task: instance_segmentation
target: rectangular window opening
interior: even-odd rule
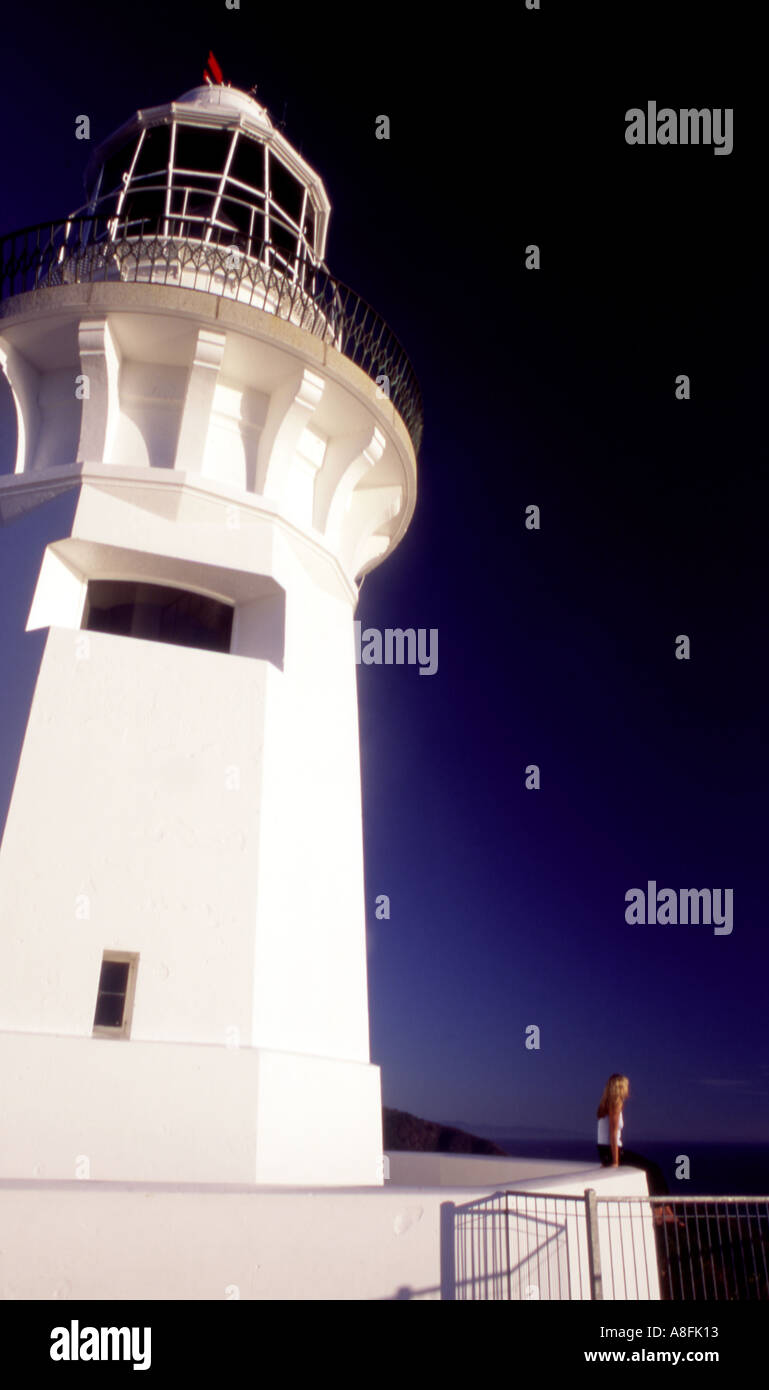
[[[105,951],[103,955],[99,981],[93,1027],[93,1037],[129,1038],[139,954]]]
[[[82,625],[85,629],[225,653],[230,651],[233,614],[233,604],[214,598],[168,586],[130,581],[90,580],[88,587]]]

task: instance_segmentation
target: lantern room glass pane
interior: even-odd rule
[[[228,180],[225,184],[224,189],[225,199],[235,205],[247,209],[249,213],[254,209],[254,216],[258,223],[262,223],[264,214],[264,196],[261,192],[252,193]]]
[[[244,204],[235,202],[227,199],[222,199],[217,214],[217,222],[233,232],[233,241],[245,250],[245,243],[249,238],[251,226],[252,209]]]
[[[132,176],[132,180],[152,174],[162,173],[164,177],[168,166],[170,143],[170,128],[166,126],[152,127],[145,131],[143,140]]]
[[[193,190],[187,200],[187,216],[199,222],[203,221],[208,222],[212,219],[215,200],[213,193],[207,197]]]
[[[270,155],[270,197],[294,221],[298,223],[301,216],[304,187],[288,170],[278,159]]]
[[[265,150],[263,145],[240,134],[228,176],[234,178],[254,189],[260,191],[264,189]]]
[[[297,234],[280,224],[273,216],[270,222],[270,240],[272,245],[279,249],[287,260],[294,260],[297,255]]]
[[[203,238],[211,224],[216,199],[213,187],[207,195],[196,189],[175,188],[172,192],[170,204],[170,216],[169,221],[172,232],[177,235]]]
[[[176,169],[214,173],[221,176],[224,168],[233,136],[231,131],[177,124],[174,163]]]
[[[100,197],[114,192],[123,190],[124,184],[123,176],[130,168],[136,147],[136,137],[108,158],[103,167],[100,189]]]
[[[132,184],[121,209],[120,222],[134,232],[151,233],[157,230],[164,214],[165,198],[165,190],[161,188],[134,192]]]

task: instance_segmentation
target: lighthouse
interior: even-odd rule
[[[217,82],[136,114],[95,152],[87,172],[87,202],[66,218],[4,238],[0,254],[0,361],[16,410],[16,451],[0,478],[0,621],[6,708],[0,781],[0,1044],[0,1177],[144,1182],[375,1186],[382,1183],[381,1075],[370,1059],[354,621],[360,581],[400,543],[414,510],[422,402],[413,370],[400,343],[377,312],[332,275],[325,260],[331,206],[323,182],[253,97]]]

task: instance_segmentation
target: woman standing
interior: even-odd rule
[[[623,1116],[623,1107],[630,1094],[630,1081],[624,1074],[614,1073],[609,1078],[604,1088],[597,1110],[597,1142],[599,1158],[602,1166],[614,1166],[625,1165],[640,1168],[646,1172],[649,1190],[652,1195],[668,1195],[668,1189],[661,1170],[657,1164],[624,1147],[621,1136],[624,1123]]]
[[[603,1166],[618,1166],[620,1161],[619,1150],[622,1146],[621,1133],[624,1124],[622,1112],[625,1100],[629,1097],[629,1078],[616,1072],[610,1076],[604,1088],[597,1110],[597,1143],[600,1160]]]

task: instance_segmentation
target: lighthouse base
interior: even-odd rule
[[[90,1179],[94,1180],[334,1186],[381,1186],[383,1177],[380,1068],[369,1064],[254,1048],[2,1032],[0,1036],[0,1112],[3,1116],[3,1136],[0,1142],[0,1178]]]

